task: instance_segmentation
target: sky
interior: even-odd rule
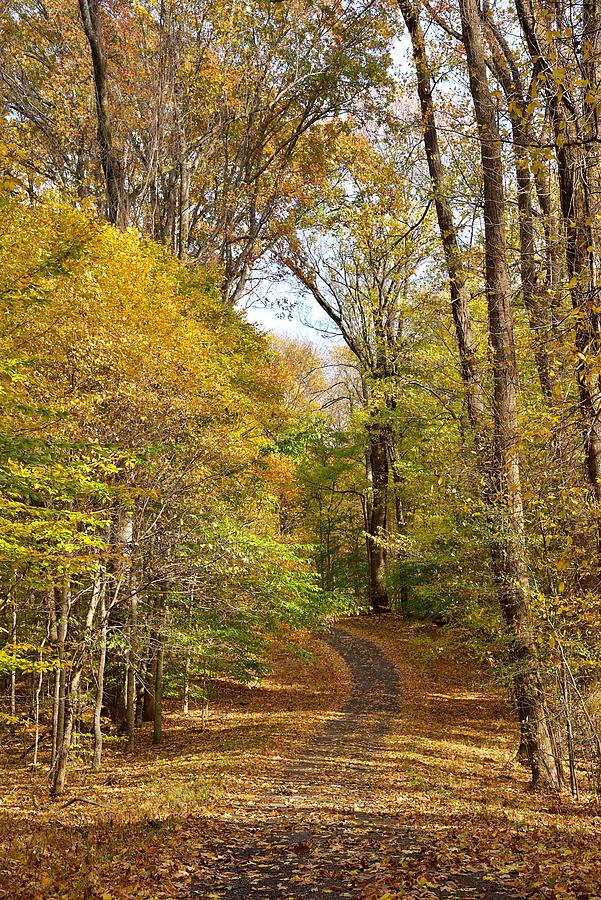
[[[336,326],[328,320],[312,298],[298,300],[290,283],[283,279],[270,287],[266,295],[245,309],[245,313],[248,320],[263,331],[312,343],[320,349],[326,349],[343,340]],[[392,49],[392,59],[395,70],[400,74],[406,74],[411,68],[410,40],[404,31],[394,43]],[[291,308],[291,313],[278,310],[278,293],[285,307]]]
[[[335,326],[326,319],[325,315],[311,299],[299,301],[290,312],[283,312],[277,308],[277,300],[270,302],[268,298],[245,310],[246,318],[261,330],[297,340],[303,342],[307,342],[324,349],[340,342],[341,338]],[[293,299],[288,292],[284,292],[288,303]]]

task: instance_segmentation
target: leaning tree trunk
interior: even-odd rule
[[[68,759],[72,739],[75,709],[77,701],[82,674],[82,667],[72,673],[66,691],[64,706],[64,724],[62,736],[58,749],[53,775],[52,786],[52,796],[59,796],[64,792]]]
[[[556,789],[561,781],[539,668],[529,596],[522,495],[520,482],[519,429],[517,405],[517,375],[511,304],[511,287],[506,255],[504,176],[500,137],[497,124],[495,108],[488,84],[478,0],[460,0],[461,23],[468,65],[470,85],[479,133],[484,194],[485,258],[490,343],[493,355],[494,377],[494,454],[491,462],[496,504],[493,537],[496,579],[502,613],[508,630],[514,683],[527,744],[533,783]]]
[[[67,680],[65,649],[71,603],[71,589],[69,576],[65,573],[61,589],[54,588],[53,595],[50,599],[50,626],[55,642],[57,656],[55,674],[52,727],[52,748],[51,769],[53,773],[56,769],[59,752],[64,736],[65,714],[65,703]]]
[[[426,50],[425,37],[420,21],[418,4],[413,0],[397,0],[410,36],[417,81],[417,89],[420,103],[423,138],[437,218],[449,279],[452,312],[459,355],[462,379],[465,387],[468,418],[473,429],[479,430],[484,411],[484,401],[477,360],[469,307],[470,293],[467,281],[467,272],[463,263],[451,207],[444,184],[444,169],[441,156],[432,90],[432,79]]]
[[[87,611],[83,636],[76,654],[76,661],[73,661],[65,686],[63,724],[61,739],[58,745],[52,780],[52,794],[59,797],[64,791],[69,753],[71,748],[75,715],[79,698],[79,693],[86,653],[90,651],[93,625],[95,616],[104,588],[104,576],[99,569],[94,581]]]

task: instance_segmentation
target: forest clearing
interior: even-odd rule
[[[601,0],[0,0],[0,768],[0,898],[326,898],[467,897],[601,899]]]

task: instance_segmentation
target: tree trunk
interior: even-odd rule
[[[122,165],[114,149],[112,125],[109,106],[107,61],[104,47],[100,8],[102,0],[78,0],[84,31],[90,47],[93,68],[97,124],[97,136],[100,154],[100,160],[105,182],[106,198],[106,213],[109,222],[122,228],[126,226],[126,220],[124,198],[124,181]]]
[[[401,460],[399,450],[400,436],[395,429],[390,428],[387,435],[387,444],[394,491],[394,504],[396,523],[396,535],[402,535],[406,533],[407,524],[402,494],[403,479],[400,467]],[[402,615],[406,612],[409,598],[407,586],[400,587],[397,599],[399,609]],[[404,552],[399,543],[396,555],[399,561],[403,558]],[[395,408],[396,404],[391,404],[391,408]]]
[[[398,0],[411,37],[422,116],[425,146],[451,288],[452,305],[463,379],[468,393],[468,412],[485,481],[485,499],[491,505],[489,520],[493,529],[492,561],[505,621],[515,638],[525,624],[527,663],[534,666],[534,683],[528,674],[517,673],[513,680],[522,732],[526,744],[534,781],[547,780],[554,785],[558,779],[554,756],[548,752],[552,746],[540,685],[527,592],[523,518],[519,472],[515,359],[510,304],[510,288],[505,256],[503,173],[494,108],[488,91],[478,7],[468,0],[461,11],[472,89],[481,139],[482,161],[485,189],[485,210],[487,282],[491,341],[495,358],[495,422],[493,471],[481,430],[481,421],[484,409],[481,385],[471,337],[466,279],[451,210],[444,188],[443,171],[436,126],[430,73],[417,6],[410,0]],[[519,640],[513,649],[514,663],[524,650]]]
[[[468,417],[473,428],[479,428],[484,412],[484,400],[476,356],[476,346],[473,338],[469,306],[470,294],[451,207],[444,184],[444,170],[441,157],[432,91],[432,79],[426,51],[425,39],[419,16],[418,7],[414,0],[397,0],[410,36],[417,79],[417,87],[421,111],[421,119],[424,143],[438,223],[449,279],[451,299],[451,308],[459,353],[462,379],[465,386]]]
[[[35,731],[34,744],[34,748],[32,764],[35,770],[38,760],[40,737],[40,703],[43,685],[44,673],[41,666],[43,653],[43,648],[45,641],[42,641],[39,654],[40,670],[37,681],[37,684],[34,696],[34,727]]]
[[[190,674],[191,664],[191,649],[189,645],[186,650],[185,659],[183,694],[183,699],[182,706],[184,715],[188,715],[189,711]],[[190,638],[192,629],[192,611],[193,597],[189,597],[189,601],[187,622],[188,628],[188,638]]]
[[[65,692],[64,707],[64,727],[62,737],[58,747],[58,753],[53,775],[52,790],[53,796],[59,796],[64,792],[68,759],[72,739],[74,719],[74,715],[83,668],[79,667],[72,675]]]
[[[126,753],[133,753],[135,744],[136,682],[136,673],[139,665],[138,642],[138,596],[136,572],[136,563],[134,551],[134,518],[131,510],[123,510],[120,519],[117,530],[117,545],[122,548],[123,558],[119,583],[128,589],[128,613],[125,631],[127,639],[127,651],[124,684],[125,712],[125,731],[127,736]]]
[[[107,650],[107,638],[108,614],[105,601],[104,592],[103,593],[100,612],[101,622],[100,644],[97,674],[97,680],[94,715],[94,747],[92,765],[93,770],[97,771],[100,770],[102,757],[103,741],[101,717],[102,713],[104,688],[104,680]]]
[[[155,714],[155,699],[156,663],[157,629],[157,623],[156,619],[158,611],[160,607],[160,600],[155,600],[150,614],[152,622],[152,626],[148,643],[147,656],[143,689],[142,721],[147,722],[153,722]]]
[[[146,707],[146,699],[149,692],[148,685],[149,672],[151,667],[151,650],[150,641],[148,641],[145,646],[143,655],[139,653],[139,676],[136,681],[135,716],[135,724],[138,728],[145,720],[144,715]]]
[[[367,466],[369,487],[368,522],[367,532],[369,579],[369,600],[373,612],[380,612],[389,608],[389,602],[387,582],[386,549],[382,542],[386,539],[388,490],[388,462],[386,437],[383,428],[378,424],[370,424],[368,428],[368,439]]]
[[[51,763],[51,769],[55,768],[58,760],[58,756],[64,735],[65,711],[65,698],[67,678],[66,673],[65,646],[68,628],[69,613],[71,604],[70,583],[69,576],[65,573],[61,590],[54,588],[52,602],[53,608],[51,629],[52,627],[57,650],[57,668],[55,672],[55,677],[53,711],[53,747]],[[60,598],[58,604],[56,598]]]
[[[65,680],[63,700],[63,717],[62,732],[58,742],[56,759],[52,774],[52,794],[59,797],[64,791],[69,752],[71,747],[76,710],[79,698],[79,692],[83,671],[83,661],[90,648],[94,618],[104,591],[104,578],[99,568],[92,587],[89,605],[87,610],[84,633],[76,655],[77,663],[72,665],[69,675]],[[70,585],[67,577],[64,582],[68,586],[64,591],[68,590],[69,604],[70,608]]]
[[[157,599],[157,607],[156,611],[157,617],[156,644],[156,664],[154,686],[154,718],[153,745],[161,745],[163,741],[162,724],[162,704],[163,682],[164,642],[165,616],[165,593],[162,591],[160,599]]]
[[[60,693],[60,680],[61,676],[60,663],[59,661],[54,673],[53,696],[52,719],[52,739],[51,762],[51,768],[54,766],[58,752],[59,734],[59,715]]]
[[[154,721],[155,713],[155,697],[154,692],[155,688],[157,659],[156,654],[156,634],[154,631],[151,639],[152,645],[150,651],[150,659],[147,671],[147,676],[144,693],[144,699],[142,717],[144,722],[150,722]]]
[[[163,675],[164,649],[162,637],[160,638],[157,650],[157,657],[155,681],[154,725],[153,736],[153,745],[161,745],[163,741],[162,724],[162,707]]]
[[[16,667],[14,661],[17,649],[17,607],[14,598],[12,601],[12,614],[11,637],[13,652],[13,664],[11,667],[10,703],[10,711],[13,718],[16,714]]]
[[[189,245],[190,221],[190,177],[185,144],[182,150],[182,157],[179,168],[180,169],[179,198],[179,239],[178,252],[179,258],[183,261],[187,260]]]
[[[490,342],[493,354],[494,378],[494,451],[492,471],[496,502],[493,539],[494,567],[501,608],[509,634],[514,683],[527,744],[533,783],[557,790],[561,779],[548,717],[538,663],[529,596],[529,587],[525,553],[523,506],[520,480],[519,431],[517,404],[517,376],[511,305],[511,288],[506,256],[504,175],[500,140],[493,101],[488,84],[478,0],[460,0],[461,23],[468,64],[470,85],[479,133],[484,194],[485,260]]]
[[[548,404],[553,405],[559,390],[556,377],[552,375],[549,351],[552,334],[552,297],[549,291],[545,297],[539,282],[539,268],[536,261],[536,233],[532,199],[534,186],[530,164],[529,151],[536,143],[521,76],[517,62],[503,34],[493,20],[490,8],[485,3],[485,11],[482,18],[483,24],[490,38],[491,52],[491,67],[504,92],[512,128],[514,162],[517,188],[518,210],[518,222],[520,241],[520,269],[523,301],[527,312],[534,354],[542,393]],[[547,200],[546,191],[541,189],[544,204]]]
[[[598,368],[601,351],[601,317],[599,313],[596,265],[594,254],[595,239],[593,233],[591,212],[581,173],[586,164],[581,151],[563,148],[558,150],[558,168],[562,212],[566,229],[566,250],[568,274],[570,280],[572,305],[575,312],[576,330],[576,375],[579,397],[579,406],[582,419],[586,470],[596,503],[601,503],[601,387]]]
[[[182,710],[184,715],[189,715],[189,702],[190,680],[191,652],[188,648],[186,651],[184,675],[183,695],[182,702]]]
[[[135,712],[136,690],[136,670],[138,661],[137,648],[137,621],[138,615],[137,606],[138,602],[134,584],[132,582],[129,604],[128,638],[129,642],[127,664],[126,693],[126,711],[127,745],[126,749],[129,754],[134,753],[135,741]]]
[[[583,32],[579,52],[577,76],[572,82],[553,41],[552,30],[546,25],[548,18],[536,0],[517,0],[516,6],[520,22],[533,63],[534,73],[546,92],[554,130],[561,210],[565,232],[565,250],[571,300],[575,314],[576,376],[578,388],[586,470],[596,504],[601,503],[601,381],[598,370],[598,360],[601,353],[601,316],[598,303],[599,283],[598,199],[601,179],[599,171],[597,104],[585,98],[596,96],[598,88],[598,59],[601,36],[599,8],[596,0],[583,4]],[[584,109],[579,109],[576,94],[579,84],[584,96]],[[597,541],[601,547],[601,535],[597,534]]]

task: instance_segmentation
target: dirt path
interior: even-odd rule
[[[336,628],[325,640],[342,656],[351,673],[353,688],[346,704],[298,759],[291,760],[254,804],[246,803],[223,819],[223,828],[207,850],[214,866],[203,860],[204,875],[193,878],[187,897],[238,900],[249,898],[377,898],[397,896],[393,886],[397,876],[418,856],[425,856],[428,848],[419,842],[414,831],[403,824],[402,805],[391,789],[398,760],[391,751],[387,737],[403,701],[403,686],[393,665],[374,643]],[[436,887],[424,877],[406,897],[484,897],[495,900],[511,896],[474,871],[446,876],[436,871]]]
[[[490,675],[463,650],[458,633],[406,621],[391,615],[346,618],[327,638],[303,635],[300,653],[274,645],[272,673],[254,685],[220,680],[208,724],[197,707],[184,717],[176,701],[167,704],[165,745],[153,748],[151,724],[140,727],[136,756],[124,756],[119,746],[108,741],[102,773],[93,772],[84,758],[71,764],[69,798],[59,804],[49,799],[45,761],[35,773],[5,754],[0,807],[0,896],[16,900],[233,900],[345,897],[366,900],[465,898],[549,900],[601,900],[601,811],[593,795],[578,801],[530,791],[527,771],[514,762],[519,737],[510,706]]]

